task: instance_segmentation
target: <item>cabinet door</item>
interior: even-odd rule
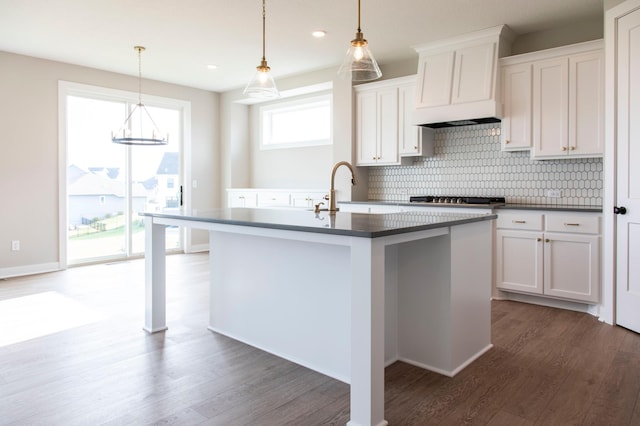
[[[545,233],[544,259],[545,265],[544,293],[548,295],[588,302],[595,302],[599,301],[600,275],[600,256],[599,241],[601,237],[559,233]]]
[[[569,79],[570,83],[569,102],[569,139],[568,143],[570,156],[602,156],[604,151],[604,54],[600,51],[571,56],[569,60]]]
[[[420,128],[413,124],[412,113],[415,108],[415,85],[399,86],[398,93],[398,114],[399,126],[398,133],[399,151],[400,155],[421,155]]]
[[[325,193],[308,193],[304,192],[302,193],[291,193],[291,207],[310,208],[314,208],[316,204],[323,203],[322,208],[328,208],[328,201],[324,199]]]
[[[494,79],[495,49],[496,43],[487,43],[485,44],[455,50],[453,82],[452,87],[451,103],[454,104],[488,100],[492,98]]]
[[[500,289],[511,290],[528,293],[543,294],[543,245],[542,241],[543,233],[535,232],[504,230],[496,230],[496,287]]]
[[[230,191],[228,194],[228,205],[230,208],[237,207],[248,207],[252,208],[257,206],[257,194],[252,192],[240,192]]]
[[[398,130],[399,126],[398,119],[398,91],[396,87],[379,90],[377,93],[378,130],[377,165],[390,164],[399,164],[398,137]]]
[[[502,90],[503,102],[502,135],[502,149],[506,151],[527,150],[531,149],[532,95],[532,74],[531,70],[532,66],[529,62],[524,64],[507,65],[502,68]]]
[[[568,58],[563,58],[538,62],[533,64],[533,149],[533,157],[538,158],[566,156],[568,147],[568,98],[569,92],[568,83]]]
[[[418,86],[416,102],[416,107],[430,107],[448,105],[451,103],[451,95],[453,74],[454,52],[448,52],[432,55],[420,55],[418,71]]]
[[[367,91],[357,93],[356,98],[356,133],[357,155],[357,165],[367,165],[376,164],[378,155],[377,151],[378,137],[377,94],[375,91]]]

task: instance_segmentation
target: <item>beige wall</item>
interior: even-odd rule
[[[55,268],[59,260],[59,224],[58,137],[58,80],[138,92],[138,78],[67,64],[8,53],[0,51],[0,111],[2,134],[0,161],[0,192],[2,199],[0,227],[0,277],[17,270],[35,271]],[[211,92],[158,82],[145,80],[144,93],[183,100],[191,102],[191,118],[192,154],[190,159],[193,179],[198,180],[198,188],[192,190],[192,206],[199,208],[219,205],[220,199],[218,113],[219,95]],[[193,244],[206,244],[207,234],[193,233]],[[21,251],[11,252],[11,240],[21,240]]]

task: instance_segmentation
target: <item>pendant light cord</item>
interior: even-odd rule
[[[144,48],[140,46],[136,46],[136,50],[138,51],[139,79],[139,85],[138,83],[139,88],[138,95],[139,93],[138,101],[139,99],[138,105],[141,106],[142,104],[141,96],[142,88],[142,82],[141,61],[141,53]]]
[[[265,43],[266,34],[265,27],[266,13],[265,0],[262,0],[262,17],[263,23],[262,40],[262,46],[263,50],[262,61],[266,61],[265,51],[265,47],[266,41]]]
[[[361,6],[360,0],[358,0],[358,21],[357,32],[359,33],[361,32],[361,28],[360,19],[361,9],[360,4]]]

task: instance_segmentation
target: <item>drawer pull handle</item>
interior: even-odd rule
[[[512,223],[517,224],[524,224],[527,222],[523,220],[513,220]]]
[[[580,224],[578,223],[564,223],[565,226],[580,226]]]

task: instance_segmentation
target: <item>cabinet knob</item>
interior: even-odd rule
[[[548,243],[551,241],[551,240],[547,238],[546,240],[545,238],[545,242]]]
[[[542,241],[542,238],[539,237],[535,240],[539,242]]]
[[[505,140],[505,144],[510,144],[510,140]]]
[[[575,150],[575,146],[571,146],[570,149],[571,150],[573,150],[571,151]]]
[[[562,147],[562,151],[566,151],[567,149],[567,147]]]

